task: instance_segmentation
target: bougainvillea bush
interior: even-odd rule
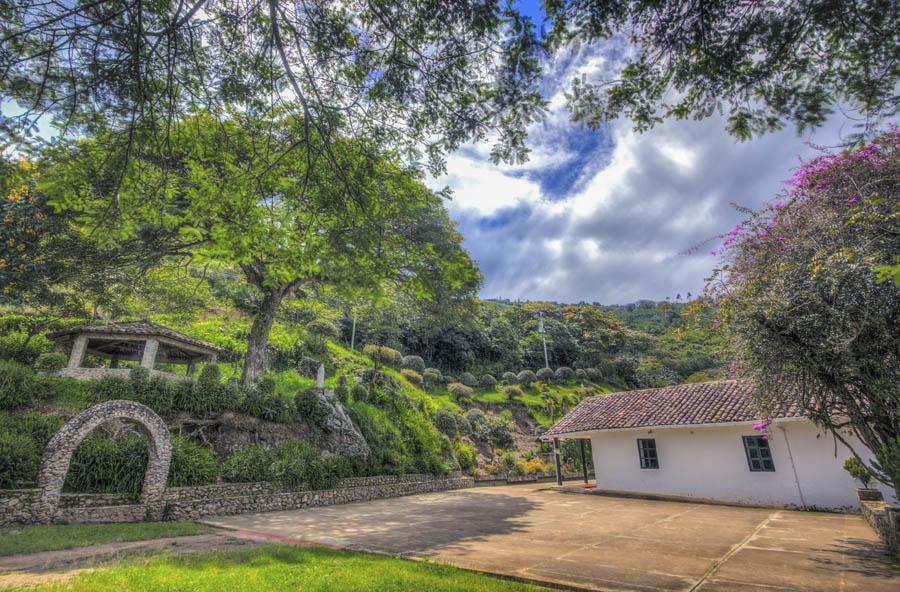
[[[825,154],[801,166],[789,181],[782,199],[751,215],[731,231],[713,254],[723,261],[710,283],[710,291],[719,304],[719,313],[733,340],[740,362],[739,372],[758,383],[761,401],[769,412],[786,405],[797,405],[847,444],[846,433],[853,433],[877,455],[873,467],[876,478],[900,490],[900,463],[894,457],[900,449],[900,292],[897,274],[900,258],[900,132],[893,127],[869,144],[855,149]],[[865,451],[857,449],[853,452],[865,458]]]

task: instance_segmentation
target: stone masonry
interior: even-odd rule
[[[60,512],[60,503],[63,486],[72,455],[80,442],[99,426],[113,419],[123,420],[134,423],[148,441],[149,460],[144,482],[140,505],[145,509],[145,519],[156,520],[161,519],[164,509],[164,496],[172,452],[168,429],[163,420],[148,407],[134,401],[114,400],[93,406],[71,419],[52,438],[45,449],[38,481],[39,496],[35,513],[36,521],[48,523],[57,521],[62,518],[61,514],[69,515],[71,511]]]

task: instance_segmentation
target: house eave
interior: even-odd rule
[[[548,441],[557,438],[561,440],[585,439],[597,434],[623,432],[640,432],[650,430],[700,429],[713,428],[753,426],[761,420],[756,419],[747,421],[735,422],[701,423],[695,424],[651,425],[644,426],[615,428],[602,428],[554,434],[545,434],[541,438]],[[808,417],[799,416],[795,417],[774,418],[771,423],[775,424],[804,421],[810,421]]]

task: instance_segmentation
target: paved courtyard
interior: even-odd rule
[[[274,540],[285,540],[434,560],[476,570],[583,589],[608,590],[667,590],[715,592],[843,591],[900,592],[900,570],[886,555],[873,532],[860,516],[658,501],[558,492],[543,484],[470,489],[303,510],[209,519],[208,524],[269,535]]]

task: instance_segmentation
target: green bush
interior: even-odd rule
[[[542,382],[547,383],[553,380],[554,376],[554,372],[549,368],[541,368],[535,373],[536,379]]]
[[[9,489],[32,483],[36,481],[40,463],[41,453],[33,440],[26,435],[5,430],[0,430],[0,489]]]
[[[523,370],[517,375],[516,379],[519,384],[523,387],[527,388],[537,380],[535,373],[529,370]]]
[[[308,323],[306,327],[307,331],[312,335],[326,339],[337,339],[339,332],[337,326],[327,319],[317,319]]]
[[[330,415],[330,410],[326,404],[320,398],[317,388],[311,387],[302,390],[298,392],[294,399],[295,406],[299,415],[300,419],[304,420],[310,427],[319,428],[323,426],[325,419]]]
[[[469,443],[460,440],[454,445],[455,449],[455,456],[460,467],[460,469],[466,472],[471,472],[476,467],[477,461],[477,455],[475,447]]]
[[[339,384],[335,389],[335,395],[340,402],[345,405],[349,404],[350,400],[350,396],[351,392],[349,387],[345,384]]]
[[[432,368],[427,368],[423,371],[422,376],[424,381],[427,386],[432,387],[443,383],[443,377],[441,373],[438,369]]]
[[[95,433],[85,438],[79,445],[73,455],[65,483],[65,488],[70,491],[93,493],[121,493],[137,498],[141,492],[148,461],[148,454],[145,440],[138,436],[128,436],[116,439],[102,436]]]
[[[578,380],[586,380],[587,378],[587,373],[585,369],[580,368],[575,370],[575,375]]]
[[[398,351],[386,346],[372,344],[368,344],[363,349],[363,353],[371,359],[377,369],[383,365],[390,366],[398,366],[403,357]]]
[[[521,388],[515,385],[508,385],[503,388],[503,392],[508,398],[511,401],[522,398],[524,394]]]
[[[274,455],[272,451],[261,445],[254,445],[234,451],[224,462],[222,468],[222,476],[225,481],[232,482],[256,482],[273,480],[273,474],[272,465],[274,461]]]
[[[98,403],[113,400],[135,400],[134,386],[131,380],[116,376],[105,376],[95,381],[91,381],[90,385],[94,401]]]
[[[26,405],[33,402],[46,400],[53,397],[56,393],[56,386],[58,379],[37,374],[30,368],[22,364],[9,360],[0,360],[0,409],[12,410]]]
[[[10,331],[4,335],[0,335],[0,359],[6,359],[13,360],[26,365],[31,366],[42,353],[48,353],[53,351],[54,344],[42,333],[35,334],[29,339],[26,331]]]
[[[244,390],[244,395],[241,402],[241,411],[245,413],[267,421],[285,423],[295,420],[296,416],[295,404],[286,400],[270,391],[268,385],[264,384],[265,379],[253,387]]]
[[[10,432],[27,436],[32,440],[41,452],[64,423],[64,419],[60,417],[33,412],[28,412],[23,414],[13,415],[0,414],[0,431]]]
[[[479,387],[479,382],[475,375],[469,372],[462,372],[457,381],[473,389]]]
[[[862,484],[864,488],[868,488],[872,476],[870,472],[860,461],[857,457],[851,456],[845,460],[843,467],[854,479],[859,481]]]
[[[465,417],[470,426],[470,428],[473,433],[487,422],[487,417],[482,410],[475,408],[466,411]]]
[[[68,359],[65,354],[58,352],[49,352],[38,355],[34,363],[34,367],[35,369],[47,372],[55,372],[66,367]]]
[[[366,387],[360,384],[354,384],[351,390],[351,394],[354,401],[364,402],[368,400],[369,396],[369,392]]]
[[[898,495],[900,495],[900,436],[885,443],[876,453],[876,459],[873,463],[875,469],[880,471],[889,479]]]
[[[595,368],[587,368],[585,371],[587,375],[588,379],[594,382],[599,382],[603,380],[603,373],[599,369]]]
[[[460,415],[444,409],[440,409],[435,413],[434,422],[435,427],[442,433],[451,438],[455,438],[460,432],[460,422],[466,420]]]
[[[555,371],[554,376],[555,380],[562,382],[568,382],[574,380],[576,376],[575,372],[570,368],[565,366],[561,366]]]
[[[516,382],[517,378],[516,374],[512,372],[503,372],[501,379],[506,384],[512,384]]]
[[[482,389],[490,391],[495,389],[498,383],[497,379],[493,375],[485,374],[480,379],[479,384]]]
[[[415,386],[421,386],[423,383],[423,376],[416,371],[408,368],[405,368],[400,371],[402,376]]]
[[[179,436],[173,436],[171,440],[173,453],[168,478],[168,485],[172,487],[205,485],[215,483],[219,475],[220,469],[218,463],[213,455],[211,450]]]
[[[407,355],[402,358],[401,363],[401,368],[409,369],[421,374],[426,369],[424,360],[420,356],[412,355]]]
[[[275,480],[289,487],[295,488],[307,486],[313,489],[324,489],[334,486],[338,478],[340,466],[338,462],[320,458],[318,451],[308,443],[302,440],[289,440],[276,447],[273,451],[274,461],[272,467],[272,473]]]
[[[456,399],[461,400],[469,398],[473,394],[473,389],[466,385],[462,383],[458,382],[454,382],[447,385],[447,389]]]

